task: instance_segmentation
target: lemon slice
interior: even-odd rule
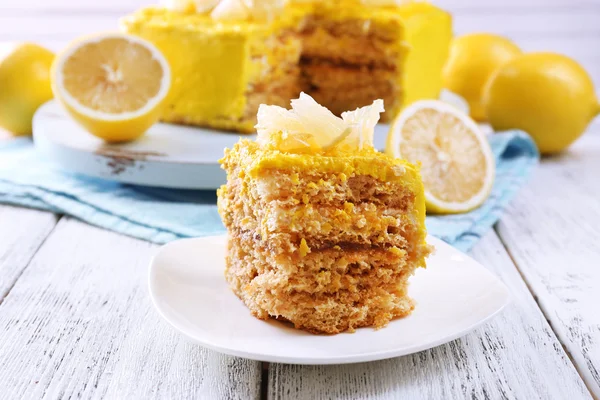
[[[109,142],[119,142],[133,140],[140,136],[160,118],[161,106],[169,90],[171,78],[169,66],[163,55],[150,43],[134,36],[116,33],[111,33],[85,38],[73,43],[54,60],[51,77],[54,95],[63,105],[75,120],[85,127],[89,132]]]
[[[405,159],[413,163],[422,163],[421,171],[424,184],[428,212],[439,213],[460,213],[469,211],[481,205],[489,195],[493,184],[495,173],[494,160],[490,146],[485,136],[473,120],[455,107],[437,100],[422,100],[414,103],[405,109],[396,119],[389,133],[386,151],[389,155]]]

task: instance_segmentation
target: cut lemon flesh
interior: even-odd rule
[[[91,133],[108,141],[115,142],[132,140],[140,136],[159,119],[162,104],[170,88],[170,69],[163,55],[151,43],[133,36],[115,33],[89,37],[75,42],[56,58],[53,66],[52,77],[53,90],[56,97],[73,117]]]
[[[386,151],[389,155],[405,159],[413,163],[420,163],[428,212],[439,213],[460,213],[469,211],[481,205],[489,195],[493,184],[495,173],[495,165],[489,142],[473,120],[454,106],[435,100],[426,100],[413,103],[403,111],[396,119],[389,133]]]

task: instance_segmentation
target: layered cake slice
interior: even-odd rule
[[[402,160],[391,158],[374,150],[372,143],[373,130],[384,107],[381,99],[369,106],[335,116],[304,93],[292,102],[292,110],[261,105],[258,115],[258,141],[241,140],[231,149],[227,149],[222,163],[229,180],[218,192],[219,211],[228,231],[228,247],[225,276],[231,288],[257,318],[275,318],[291,322],[298,328],[317,333],[337,333],[365,326],[384,327],[391,319],[408,315],[414,306],[407,293],[408,280],[416,268],[425,266],[425,258],[430,250],[426,242],[424,192],[418,168]]]

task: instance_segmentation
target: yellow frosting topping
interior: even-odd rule
[[[262,146],[255,142],[248,139],[242,139],[231,149],[225,149],[225,158],[221,162],[229,161],[244,166],[242,174],[254,177],[258,177],[268,170],[279,169],[297,171],[318,171],[334,174],[343,181],[352,176],[361,175],[368,175],[383,181],[407,181],[412,182],[416,185],[422,185],[419,176],[419,167],[401,159],[396,159],[379,152],[372,148],[366,148],[352,153],[348,152],[331,152],[324,154],[308,154],[288,153]]]

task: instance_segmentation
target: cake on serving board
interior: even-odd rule
[[[217,12],[227,0],[209,2],[216,8],[199,9],[195,6],[174,10],[158,6],[146,8],[122,19],[121,26],[124,31],[143,37],[156,45],[164,54],[170,64],[173,78],[171,91],[162,117],[164,121],[252,133],[259,104],[286,105],[303,90],[336,114],[370,104],[374,99],[382,98],[388,111],[383,115],[383,121],[390,121],[404,105],[423,98],[437,98],[441,88],[441,71],[447,55],[451,36],[451,17],[444,11],[428,3],[387,1],[341,0],[273,2],[273,11],[265,14],[260,7],[229,12]]]

